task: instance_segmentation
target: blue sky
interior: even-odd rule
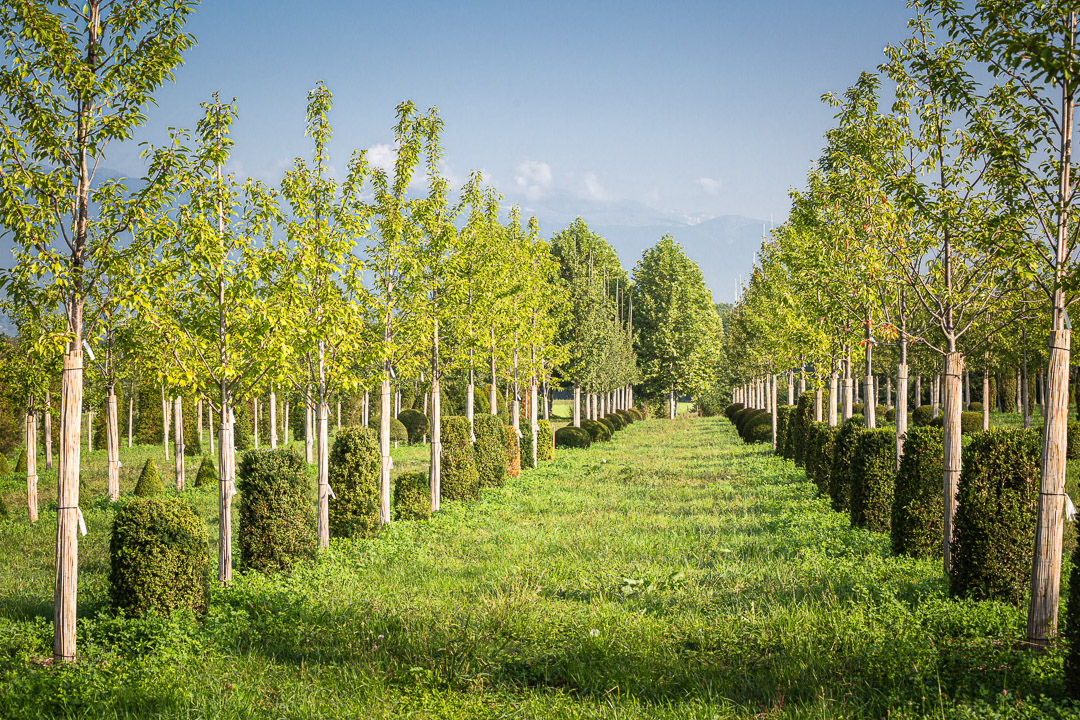
[[[900,0],[716,2],[381,2],[206,0],[187,27],[199,44],[188,52],[173,84],[162,88],[139,139],[162,143],[168,126],[192,127],[199,114],[198,104],[216,90],[238,102],[239,120],[235,127],[234,171],[275,183],[294,157],[310,155],[310,144],[303,136],[306,92],[322,79],[335,95],[333,160],[342,168],[352,148],[369,148],[376,159],[388,149],[396,104],[409,97],[422,108],[437,106],[445,121],[445,172],[457,182],[477,168],[512,201],[560,223],[556,210],[618,217],[620,213],[693,220],[722,215],[783,219],[787,212],[787,188],[801,183],[831,121],[831,111],[818,100],[825,91],[841,91],[882,59],[882,47],[905,37],[908,10]],[[130,144],[112,149],[104,165],[128,173],[138,172],[138,149]]]

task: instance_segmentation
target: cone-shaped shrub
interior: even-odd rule
[[[0,518],[9,518],[9,511],[3,498],[2,494],[0,494]]]
[[[520,455],[520,443],[517,433],[513,427],[509,425],[505,425],[503,429],[506,444],[507,460],[507,477],[519,477],[521,472]]]
[[[449,416],[444,420],[441,435],[442,446],[441,465],[441,498],[449,500],[472,500],[477,498],[479,494],[480,481],[467,417],[459,416]]]
[[[556,430],[554,436],[555,446],[561,448],[588,448],[591,444],[591,438],[587,432],[582,428],[571,425],[567,425]]]
[[[208,535],[205,523],[188,504],[177,496],[135,497],[116,512],[110,538],[110,595],[113,607],[130,615],[166,615],[176,609],[190,609],[197,612],[205,610],[210,568]]]
[[[1065,613],[1063,635],[1066,646],[1066,652],[1064,660],[1064,684],[1068,696],[1080,701],[1080,546],[1072,552],[1072,568],[1069,578],[1068,598]]]
[[[203,456],[202,460],[199,467],[194,484],[195,487],[202,487],[210,485],[217,485],[219,482],[219,478],[216,461],[208,456]]]
[[[372,428],[344,428],[337,434],[329,454],[328,481],[336,496],[328,501],[330,534],[335,537],[372,536],[378,532],[380,495],[379,489],[381,456],[378,436]]]
[[[979,600],[996,599],[1019,605],[1028,593],[1032,562],[1040,472],[1041,441],[1037,431],[996,429],[974,435],[965,450],[957,494],[949,590],[955,596]]]
[[[289,573],[296,564],[313,556],[315,549],[314,497],[306,473],[306,463],[293,449],[249,450],[242,455],[237,470],[237,488],[239,495],[239,531],[240,563],[243,568],[266,573]]]
[[[866,528],[876,532],[888,532],[890,528],[896,467],[895,452],[895,433],[887,429],[866,429],[857,438],[850,468],[850,515],[852,527]]]
[[[942,513],[943,453],[943,433],[939,428],[913,427],[906,434],[903,452],[896,480],[890,535],[893,554],[923,558],[940,557],[942,553],[943,521]]]
[[[410,472],[399,474],[394,481],[394,516],[396,520],[426,520],[430,518],[431,512],[431,494],[428,474],[424,472]]]
[[[850,473],[855,451],[856,442],[859,435],[865,431],[863,416],[854,415],[845,422],[838,433],[833,450],[833,462],[830,474],[828,488],[832,509],[839,512],[850,512]]]
[[[488,414],[474,414],[473,429],[476,441],[473,447],[480,487],[498,487],[504,484],[507,471],[507,456],[506,445],[502,422],[495,416]]]
[[[134,490],[134,495],[138,497],[149,497],[164,492],[163,485],[155,464],[152,458],[148,458],[144,465]]]
[[[782,405],[777,407],[777,438],[776,453],[781,456],[790,459],[786,452],[787,450],[787,437],[791,416],[797,406],[792,405]]]
[[[416,444],[422,442],[424,437],[429,433],[429,420],[425,414],[417,410],[409,408],[402,411],[397,418],[406,429],[409,444]]]
[[[538,420],[537,443],[537,457],[538,461],[549,461],[553,460],[553,433],[550,421],[544,420]]]
[[[0,453],[0,476],[6,476],[12,473],[7,457]]]
[[[26,448],[23,447],[18,458],[13,473],[26,473],[27,457]]]

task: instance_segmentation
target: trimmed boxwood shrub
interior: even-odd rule
[[[630,408],[627,412],[633,417],[634,421],[640,421],[645,419],[643,415],[639,410],[635,408]]]
[[[203,456],[194,483],[194,487],[203,487],[209,485],[217,485],[219,482],[219,476],[217,470],[217,464],[210,456]]]
[[[396,520],[428,520],[431,515],[431,493],[428,473],[422,472],[400,473],[394,480],[394,516]]]
[[[624,429],[626,423],[622,417],[615,413],[608,413],[603,419],[610,421],[616,432]]]
[[[737,432],[740,425],[742,416],[752,411],[752,409],[740,407],[733,413],[731,417],[731,422],[735,425]]]
[[[503,430],[505,439],[507,456],[507,477],[519,477],[521,472],[520,457],[520,442],[516,430],[510,425],[504,425]]]
[[[968,411],[982,413],[984,409],[983,403],[975,401],[977,402],[970,402],[968,405]]]
[[[893,554],[922,558],[940,557],[942,553],[943,519],[942,509],[943,465],[943,434],[940,429],[929,427],[913,427],[906,433],[903,452],[895,484],[890,535]]]
[[[237,489],[239,496],[239,533],[240,563],[242,567],[269,574],[290,572],[296,564],[313,556],[315,549],[315,523],[313,498],[303,459],[294,450],[282,448],[273,450],[248,450],[241,456],[237,468]]]
[[[930,426],[933,419],[933,408],[929,405],[918,405],[912,412],[912,424],[917,427],[926,427]]]
[[[538,420],[537,443],[537,455],[538,461],[550,461],[554,459],[553,450],[553,432],[551,423],[547,420]]]
[[[25,447],[23,447],[18,458],[13,473],[25,473],[27,466],[27,452]]]
[[[12,473],[7,457],[0,453],[0,476],[6,476]]]
[[[450,416],[443,420],[441,432],[442,449],[441,458],[441,497],[450,500],[473,500],[479,496],[480,478],[477,468],[468,420],[463,416]]]
[[[740,409],[744,407],[744,403],[732,403],[726,407],[724,411],[724,415],[730,420],[732,419],[735,412]]]
[[[960,422],[962,435],[967,435],[975,432],[982,431],[982,412],[962,412]]]
[[[852,407],[852,413],[862,415],[865,413],[865,403],[854,403]]]
[[[138,497],[148,497],[163,493],[164,489],[161,479],[154,462],[152,458],[148,458],[145,463],[139,477],[133,494]]]
[[[390,417],[390,441],[395,444],[400,443],[407,443],[409,440],[408,430],[402,422],[396,418]]]
[[[789,421],[789,433],[788,442],[792,443],[792,457],[798,467],[805,467],[806,444],[808,428],[813,421],[814,401],[814,391],[806,391],[800,396],[794,413]]]
[[[867,429],[857,437],[849,471],[851,480],[849,506],[852,526],[864,528],[878,532],[888,532],[890,528],[896,467],[895,444],[895,433],[887,429]]]
[[[828,493],[835,441],[840,432],[839,428],[831,427],[826,422],[812,422],[808,434],[808,447],[806,467],[807,476],[816,484],[820,493],[827,495]]]
[[[507,472],[507,452],[502,422],[495,416],[488,414],[476,414],[473,421],[473,432],[476,438],[473,448],[478,475],[479,487],[498,487],[504,485]]]
[[[613,437],[618,429],[615,424],[611,419],[607,417],[603,417],[598,421],[602,424],[608,429],[610,435]],[[523,429],[523,433],[525,432]]]
[[[930,422],[930,426],[939,428],[943,428],[944,415],[940,413],[936,418],[932,418]]]
[[[561,448],[588,448],[591,444],[591,438],[588,433],[584,429],[571,425],[567,425],[556,430],[554,434],[554,439],[556,447]]]
[[[592,442],[605,442],[611,440],[611,434],[606,425],[593,420],[581,420],[581,429],[585,430],[590,436]]]
[[[635,419],[630,411],[622,409],[616,411],[616,415],[617,414],[624,420],[624,424],[627,425],[632,424],[635,420]]]
[[[420,411],[409,408],[402,411],[397,418],[400,423],[405,427],[409,444],[417,444],[423,441],[424,437],[429,433],[429,421],[427,416]]]
[[[791,458],[786,454],[787,432],[789,427],[791,415],[797,406],[789,405],[782,405],[777,407],[777,436],[776,453],[784,457]]]
[[[950,592],[955,596],[976,599],[998,599],[1018,605],[1027,594],[1029,588],[1039,487],[1041,446],[1039,433],[1033,430],[994,429],[974,435],[965,450],[958,488],[950,578]]]
[[[895,408],[890,408],[886,410],[884,415],[886,422],[891,422],[889,423],[895,422],[896,410]]]
[[[135,497],[117,511],[112,526],[110,540],[110,596],[113,608],[129,615],[166,615],[177,609],[189,609],[198,613],[205,609],[210,575],[210,561],[208,535],[205,522],[185,501],[176,496]]]
[[[338,432],[329,453],[328,480],[337,497],[329,501],[329,522],[331,535],[335,537],[373,537],[379,530],[380,484],[381,453],[378,434],[373,428],[344,428]]]
[[[865,431],[863,416],[859,415],[854,415],[843,424],[834,443],[833,462],[829,478],[829,484],[828,488],[832,509],[839,512],[849,512],[850,506],[850,471],[854,455],[855,447],[858,436]]]
[[[752,444],[771,443],[772,438],[771,415],[770,420],[766,423],[759,423],[752,426],[748,432],[746,442]]]

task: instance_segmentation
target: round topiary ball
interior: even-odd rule
[[[152,458],[148,458],[144,465],[134,490],[134,495],[138,497],[149,497],[163,493],[164,489],[161,479],[154,462]]]
[[[398,420],[406,429],[409,444],[417,444],[422,442],[425,436],[429,434],[430,426],[428,418],[425,414],[417,410],[409,408],[402,411],[398,416]]]
[[[930,427],[933,419],[933,410],[932,406],[926,405],[921,405],[912,410],[912,424],[917,427]]]
[[[967,435],[975,432],[982,431],[982,412],[962,412],[960,422],[962,435]]]
[[[580,427],[589,434],[592,442],[605,442],[611,440],[611,434],[607,426],[596,421],[588,420],[581,420]]]
[[[568,425],[555,430],[554,439],[556,447],[563,448],[588,448],[591,444],[591,438],[588,433],[583,429],[572,425]]]
[[[394,515],[396,520],[428,520],[431,515],[431,492],[428,474],[423,472],[400,473],[394,480]]]
[[[188,504],[177,496],[135,497],[115,514],[110,541],[110,596],[114,609],[130,615],[166,615],[176,609],[190,609],[197,612],[205,610],[210,568],[208,533],[205,523]]]
[[[396,418],[390,418],[390,441],[396,445],[398,443],[407,443],[409,440],[408,432],[404,424]]]

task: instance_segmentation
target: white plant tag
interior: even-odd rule
[[[389,456],[388,457],[388,467],[391,471],[392,470],[394,469],[394,465],[393,458]]]
[[[80,508],[76,507],[77,513],[77,517],[79,529],[82,536],[87,536],[87,529],[83,515]]]
[[[1068,494],[1065,494],[1065,513],[1068,521],[1074,521],[1076,518],[1077,510]]]
[[[470,436],[470,441],[472,444],[476,444],[477,439],[474,432],[471,431]]]
[[[235,482],[230,480],[229,483],[229,495],[230,499],[236,495],[237,493],[235,485]]]
[[[333,490],[331,486],[327,482],[328,496],[336,500],[336,495]]]
[[[83,346],[92,361],[96,361],[95,355],[92,349],[89,345],[85,338],[82,343]]]
[[[520,430],[520,428],[515,428],[515,431],[519,440],[522,439],[523,436]]]
[[[117,463],[117,465],[118,469],[123,467],[122,463],[123,462],[118,460]]]

